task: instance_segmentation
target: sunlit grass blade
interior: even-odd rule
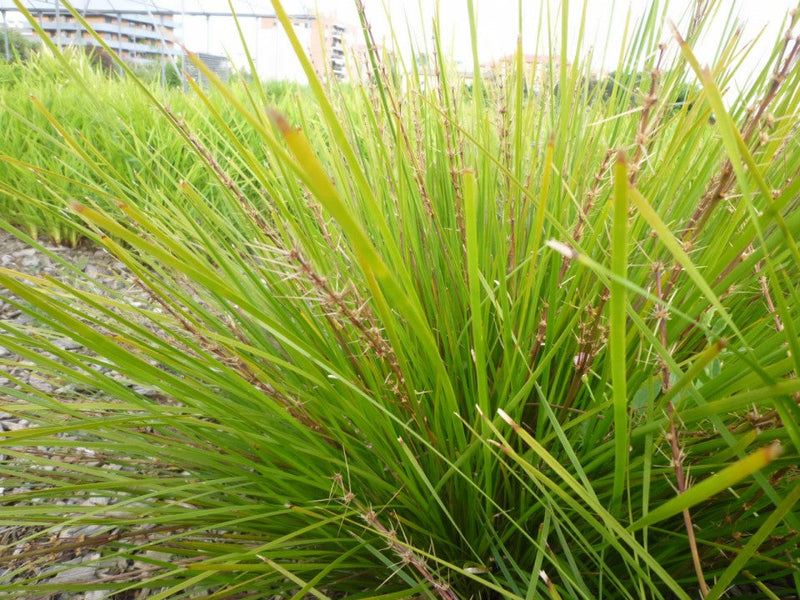
[[[741,480],[768,465],[782,453],[779,445],[770,445],[762,448],[743,459],[732,464],[710,477],[694,484],[690,489],[652,510],[645,516],[631,524],[629,530],[634,531],[663,520],[712,497],[716,494],[734,485]]]
[[[629,450],[628,401],[626,342],[627,333],[626,322],[626,289],[619,281],[627,279],[628,259],[628,201],[627,197],[628,179],[627,160],[623,152],[618,152],[614,168],[613,226],[612,231],[612,271],[616,277],[610,284],[610,323],[609,344],[610,358],[612,365],[612,378],[614,417],[615,458],[614,481],[610,510],[611,514],[618,514],[621,506],[625,480],[628,474],[628,458]]]

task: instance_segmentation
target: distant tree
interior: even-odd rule
[[[587,81],[582,77],[575,90],[576,95],[585,95],[592,101],[600,100],[607,103],[614,99],[617,105],[618,110],[623,111],[641,105],[644,96],[649,93],[651,76],[648,72],[638,71],[619,73],[613,71],[602,80],[592,77]],[[695,84],[683,82],[669,92],[669,98],[673,112],[677,112],[685,107],[691,111],[700,91],[699,87]],[[560,95],[559,83],[556,83],[553,90],[554,95],[557,99]],[[712,114],[709,121],[714,124],[715,120]]]
[[[183,86],[183,76],[184,64],[182,59],[179,57],[172,61],[149,61],[145,63],[130,65],[131,68],[136,76],[143,81],[150,83],[157,83],[163,87],[168,88],[177,88]],[[196,70],[191,75],[202,82],[203,79]]]
[[[646,72],[639,71],[619,74],[613,72],[608,75],[603,85],[603,100],[608,101],[613,97],[617,98],[619,102],[624,102],[625,97],[629,99],[628,106],[632,107],[641,104],[643,96],[649,92],[651,76]],[[695,84],[683,82],[670,92],[670,100],[673,111],[681,110],[685,105],[690,111],[700,90]]]
[[[608,101],[615,97],[621,100],[628,97],[630,106],[635,105],[640,94],[640,88],[643,82],[649,81],[649,75],[640,71],[624,73],[619,73],[612,71],[606,78],[603,89],[603,100]]]
[[[588,80],[582,75],[580,79],[576,84],[575,91],[575,95],[592,100],[596,100],[594,95],[598,86],[605,84],[592,75]],[[559,98],[561,93],[560,88],[560,82],[557,82],[553,88],[553,94],[555,98]],[[606,99],[605,94],[602,99]]]
[[[679,86],[674,103],[675,109],[679,110],[688,104],[688,110],[691,110],[694,104],[695,98],[699,92],[699,88],[695,85],[688,83],[684,83]]]
[[[39,42],[23,35],[16,29],[6,27],[0,30],[0,61],[11,62],[13,61],[28,60],[39,47]],[[8,48],[8,54],[5,52]]]
[[[85,46],[84,50],[89,58],[90,62],[95,68],[99,68],[104,74],[108,75],[116,73],[116,65],[112,56],[103,47],[97,47]]]
[[[163,74],[161,83],[166,87],[174,88],[181,87],[184,81],[183,74],[183,60],[181,56],[172,61],[166,62],[163,66],[162,72]]]

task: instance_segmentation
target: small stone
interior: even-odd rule
[[[28,314],[21,313],[21,311],[17,311],[12,315],[8,315],[8,319],[13,321],[14,325],[19,326],[24,326],[32,324],[36,322],[36,318]]]
[[[46,393],[50,393],[54,390],[54,386],[47,380],[35,375],[31,375],[28,382],[30,385],[39,391]]]
[[[66,339],[55,340],[54,345],[61,349],[66,350],[74,350],[78,349],[82,347],[79,343],[73,340]]]
[[[20,250],[19,250],[12,253],[11,256],[15,258],[29,257],[34,256],[37,252],[35,248],[25,248]]]
[[[21,262],[22,266],[30,268],[35,268],[40,266],[41,262],[40,258],[37,256],[28,256],[30,257],[23,258]]]
[[[29,425],[28,421],[21,419],[6,419],[1,421],[0,422],[0,429],[7,431],[15,431],[27,428]]]
[[[152,398],[159,395],[159,391],[152,388],[147,387],[139,385],[131,385],[131,390],[140,395],[150,398]]]
[[[80,503],[81,506],[106,506],[110,504],[110,498],[106,497],[101,497],[91,497]]]
[[[146,564],[137,560],[134,564],[134,568],[141,568],[153,561],[162,563],[171,564],[174,559],[173,555],[165,552],[150,550],[146,550],[143,556],[149,560]]]
[[[47,582],[53,584],[84,583],[93,582],[96,578],[96,568],[88,566],[80,566],[62,571],[58,573]]]
[[[83,536],[88,538],[98,534],[104,530],[104,527],[100,525],[87,525],[78,527],[65,529],[59,532],[58,536],[60,539],[71,538],[77,538]]]

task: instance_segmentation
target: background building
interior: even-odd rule
[[[173,59],[183,53],[178,41],[200,56],[204,63],[224,77],[232,68],[227,56],[239,67],[249,71],[248,59],[229,7],[224,10],[208,8],[193,0],[109,0],[73,0],[73,5],[110,48],[133,65]],[[279,80],[306,83],[306,76],[283,28],[267,3],[262,11],[251,4],[237,10],[237,15],[247,47],[259,78],[266,80]],[[348,78],[345,53],[361,30],[334,17],[300,12],[289,16],[293,27],[318,76],[325,80]],[[22,0],[46,34],[59,46],[95,47],[100,45],[58,0]],[[13,0],[0,0],[3,24],[8,16],[29,35],[35,35],[32,29],[18,12]]]
[[[334,78],[342,80],[347,78],[345,55],[345,48],[352,43],[354,28],[329,17],[310,14],[299,14],[290,16],[293,27],[318,76],[324,79]],[[277,17],[270,15],[261,18],[256,38],[257,66],[262,79],[275,79],[299,82],[305,82],[306,78],[301,66]]]
[[[131,0],[76,0],[74,7],[101,37],[109,47],[130,63],[137,64],[173,58],[181,53],[174,43],[175,12]],[[46,34],[59,46],[99,47],[100,45],[69,11],[57,1],[26,0],[25,4]],[[11,0],[1,0],[0,9],[4,12],[17,9]]]

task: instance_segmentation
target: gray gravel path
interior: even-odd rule
[[[46,275],[67,282],[98,290],[98,283],[126,293],[136,302],[144,301],[144,292],[133,284],[133,279],[121,263],[104,250],[85,245],[77,248],[72,248],[43,243],[45,251],[30,246],[5,231],[0,231],[0,267],[34,275]],[[18,298],[7,289],[0,287],[0,386],[18,387],[17,380],[47,393],[52,392],[57,384],[40,375],[32,362],[24,360],[2,345],[2,334],[7,326],[23,327],[35,324],[34,320],[13,304]],[[81,553],[73,552],[73,556],[62,553],[49,567],[38,568],[39,573],[54,573],[47,583],[64,584],[87,582],[129,576],[142,567],[131,560],[114,559],[98,562],[99,555],[91,552]],[[13,561],[13,556],[20,553],[25,546],[24,538],[32,532],[29,528],[18,526],[0,526],[0,557],[12,558],[4,566],[0,565],[0,582],[7,583],[15,581],[11,571],[25,566]],[[110,592],[100,590],[78,594],[62,592],[45,595],[28,596],[22,587],[8,596],[0,592],[0,597],[29,598],[39,600],[98,600],[105,598],[128,600],[145,597],[135,592],[108,596]],[[0,432],[17,430],[31,426],[29,422],[10,413],[0,411]],[[88,527],[61,528],[56,537],[60,540],[70,540],[94,534]],[[76,343],[66,339],[58,343],[63,349],[75,352],[89,352]],[[104,498],[74,498],[73,505],[102,505]],[[6,488],[0,476],[0,504],[6,494],[26,491],[21,487]],[[6,397],[0,397],[0,404],[19,402]],[[7,455],[0,454],[0,463],[11,459]],[[36,451],[47,453],[48,448],[40,448]],[[77,447],[76,451],[92,452]]]

